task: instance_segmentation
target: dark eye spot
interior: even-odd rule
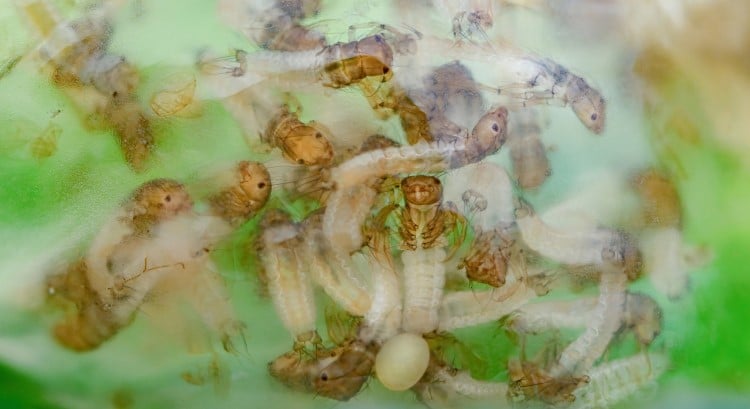
[[[258,183],[257,187],[261,189],[262,189],[266,186],[265,182],[261,182],[259,183]]]
[[[383,74],[385,74],[389,73],[390,70],[389,67],[384,67],[383,70]]]
[[[322,373],[320,378],[322,381],[326,381],[328,380],[328,376],[327,373]]]
[[[494,123],[491,128],[495,132],[499,132],[500,128],[499,130],[499,125],[496,123]]]
[[[598,117],[599,116],[595,113],[591,114],[591,117],[590,117],[592,121],[596,121]]]
[[[166,203],[167,202],[171,202],[171,195],[167,195],[165,198]]]
[[[320,139],[318,138],[322,138],[322,134],[319,132],[318,131],[315,135],[315,138]]]
[[[303,159],[299,159],[298,158],[297,163],[301,165],[304,164],[304,160]]]

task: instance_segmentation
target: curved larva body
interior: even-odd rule
[[[585,298],[566,301],[555,301],[530,304],[524,306],[520,308],[514,313],[510,324],[510,328],[517,332],[530,333],[536,333],[563,328],[580,328],[585,327],[593,320],[598,298]]]
[[[337,189],[341,190],[366,183],[369,179],[402,173],[432,173],[442,171],[448,168],[449,160],[453,153],[461,149],[463,144],[418,143],[413,145],[394,147],[370,151],[358,155],[331,170],[331,180],[335,181]]]
[[[373,280],[372,299],[371,307],[365,315],[363,328],[360,335],[365,342],[373,341],[379,343],[384,342],[399,332],[402,320],[402,293],[400,280],[391,260],[387,257],[375,255],[371,264]]]
[[[267,228],[262,235],[263,247],[261,257],[268,281],[268,289],[276,310],[284,326],[295,339],[299,335],[315,330],[316,308],[312,284],[308,276],[306,261],[298,257],[295,247],[299,245],[297,227],[290,223],[284,223]]]
[[[622,323],[622,316],[625,303],[625,292],[627,277],[623,272],[602,272],[600,287],[600,293],[597,303],[595,315],[584,332],[573,342],[564,349],[557,364],[549,371],[553,377],[567,374],[578,375],[585,374],[602,355],[605,351],[615,333],[620,327]]]
[[[459,371],[455,374],[451,374],[450,371],[443,369],[436,373],[434,381],[441,384],[440,388],[445,389],[467,398],[481,399],[496,398],[500,399],[505,397],[508,387],[506,383],[498,382],[481,381],[473,379],[468,371]]]
[[[307,219],[301,249],[302,257],[308,264],[313,279],[338,305],[351,314],[357,316],[364,316],[370,308],[372,300],[366,288],[360,280],[355,280],[353,276],[354,267],[342,257],[341,262],[345,263],[347,268],[341,268],[335,259],[335,270],[329,263],[326,256],[330,254],[321,230],[321,219],[322,215],[318,213]]]
[[[597,229],[589,231],[565,232],[554,229],[546,224],[524,203],[516,213],[516,223],[524,242],[533,250],[546,257],[561,263],[573,265],[581,265],[586,264],[599,265],[603,263],[602,251],[608,248],[615,238],[615,234],[610,231]]]
[[[439,316],[438,311],[443,295],[443,290],[445,283],[445,270],[443,261],[446,257],[445,250],[441,247],[433,247],[428,249],[404,250],[401,255],[403,266],[403,274],[404,292],[402,329],[407,332],[422,334],[432,332],[437,328]]]
[[[365,240],[361,228],[369,214],[377,196],[377,190],[363,184],[346,188],[340,187],[329,196],[324,214],[322,227],[323,235],[333,250],[345,254],[349,254],[361,248]]]
[[[604,409],[610,407],[652,383],[667,369],[668,362],[665,356],[653,354],[646,356],[639,354],[638,355],[606,363],[593,368],[588,373],[589,383],[581,387],[574,392],[576,399],[568,408],[575,409]]]
[[[421,52],[438,52],[453,59],[465,62],[474,61],[491,65],[496,68],[496,83],[513,84],[507,88],[483,86],[488,91],[521,99],[521,103],[525,106],[553,101],[564,106],[569,105],[579,119],[588,129],[597,134],[603,131],[606,119],[606,104],[601,94],[583,79],[569,72],[566,68],[555,62],[508,46],[494,47],[489,51],[472,44],[464,44],[460,47],[456,47],[448,40],[425,36],[417,43]]]
[[[451,293],[444,296],[440,309],[440,319],[438,329],[442,331],[447,331],[497,320],[513,312],[536,297],[535,291],[521,282],[517,282],[512,284],[508,284],[498,289],[483,292],[465,291]]]

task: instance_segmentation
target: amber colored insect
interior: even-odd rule
[[[308,166],[325,166],[332,164],[334,153],[330,140],[328,131],[321,125],[314,121],[305,124],[298,119],[298,115],[289,111],[287,107],[283,106],[278,114],[271,119],[262,138],[272,145],[280,148],[285,158],[295,163]]]
[[[357,83],[368,77],[383,77],[383,81],[389,80],[392,75],[390,67],[374,56],[368,55],[361,55],[347,58],[329,63],[324,67],[324,71],[330,82],[323,85],[334,88],[339,88],[349,86]]]
[[[401,225],[399,232],[403,241],[402,246],[409,249],[426,248],[432,247],[445,231],[446,213],[439,208],[442,198],[442,185],[436,177],[420,175],[405,178],[400,185],[407,205],[401,215]]]
[[[233,173],[235,183],[226,189],[214,195],[209,198],[214,213],[233,224],[242,223],[250,218],[265,205],[270,195],[272,186],[269,173],[264,165],[257,162],[241,161],[236,167]]]
[[[514,241],[504,233],[497,230],[481,232],[475,238],[468,255],[464,258],[457,268],[464,269],[469,280],[486,284],[496,288],[505,284],[508,266]]]
[[[141,108],[135,99],[122,97],[111,99],[103,111],[103,115],[115,130],[115,136],[116,136],[127,163],[135,170],[139,171],[143,170],[145,166],[145,162],[153,148],[154,142],[150,120],[144,115]]]
[[[376,349],[375,345],[366,345],[359,341],[355,340],[330,349],[317,349],[312,357],[295,351],[290,351],[277,358],[268,365],[269,373],[289,388],[303,392],[312,393],[341,401],[345,401],[356,395],[372,373]]]
[[[520,401],[530,399],[536,399],[551,405],[571,403],[576,399],[573,393],[580,385],[590,382],[588,376],[575,377],[571,376],[552,377],[536,364],[515,358],[508,361],[509,386],[508,396],[511,401]]]
[[[337,348],[337,358],[331,363],[323,368],[313,382],[313,388],[316,394],[340,401],[347,401],[357,394],[372,373],[378,346],[371,344],[367,345],[360,341],[353,340]]]
[[[372,108],[377,111],[387,110],[395,113],[398,115],[408,143],[415,144],[420,141],[432,142],[433,138],[430,128],[430,124],[428,116],[398,84],[393,82],[376,82],[369,79],[360,83],[360,86],[368,100]]]
[[[131,215],[129,222],[132,226],[134,235],[149,235],[153,226],[167,217],[175,215],[192,207],[192,201],[183,184],[170,179],[155,179],[144,184],[134,191],[127,203],[126,207]]]
[[[37,159],[44,159],[53,155],[57,150],[57,142],[62,132],[62,128],[56,124],[50,123],[42,132],[39,136],[35,137],[29,144],[29,148],[32,156]]]
[[[672,181],[668,179],[665,175],[653,169],[648,169],[636,175],[631,181],[632,186],[634,187],[640,196],[643,209],[643,221],[647,226],[662,227],[678,227],[681,225],[682,211],[681,201],[677,190]]]
[[[170,87],[162,90],[154,94],[149,101],[150,106],[154,113],[160,117],[168,117],[173,116],[184,110],[194,102],[196,86],[196,82],[195,78],[191,78],[176,87]]]

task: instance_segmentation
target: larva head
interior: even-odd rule
[[[357,54],[360,55],[373,57],[378,60],[385,66],[390,67],[393,62],[393,51],[391,47],[387,42],[384,36],[380,34],[376,34],[364,38],[358,41],[356,46]]]
[[[232,224],[239,224],[249,219],[264,206],[270,196],[271,188],[270,176],[264,165],[257,162],[241,161],[233,170],[232,184],[209,198],[213,212]]]
[[[644,294],[636,293],[628,293],[626,301],[624,320],[627,326],[632,329],[636,339],[641,345],[646,346],[650,345],[661,332],[663,321],[663,314],[661,309],[654,299]]]
[[[297,127],[290,135],[283,139],[281,148],[285,156],[296,163],[307,166],[325,166],[332,163],[334,154],[330,139],[325,130],[321,127],[315,126],[315,122],[310,124]]]
[[[569,98],[571,107],[581,122],[590,130],[596,134],[600,134],[604,130],[606,117],[606,103],[603,97],[598,91],[591,87],[581,78],[577,78],[571,86],[571,90],[575,90],[576,92],[569,92]]]
[[[472,162],[478,161],[500,149],[507,140],[507,133],[508,111],[505,107],[499,107],[489,111],[481,117],[473,129],[467,143],[468,150],[472,152]]]
[[[629,235],[621,231],[616,231],[611,241],[602,251],[602,259],[606,262],[618,268],[622,268],[627,277],[630,281],[634,281],[641,276],[643,268],[643,261],[641,252],[633,238]]]
[[[242,161],[237,165],[237,171],[239,182],[238,186],[243,195],[244,202],[248,211],[256,211],[263,207],[268,200],[271,192],[271,181],[269,172],[263,164],[258,162]]]
[[[442,186],[440,180],[432,176],[417,175],[405,178],[401,183],[401,188],[404,194],[406,202],[410,205],[415,205],[419,206],[436,204],[440,202],[442,198]]]
[[[131,197],[131,202],[136,208],[138,213],[151,216],[157,219],[167,218],[192,209],[192,201],[184,186],[179,182],[169,179],[156,179],[145,183],[135,190]]]
[[[383,344],[375,359],[375,370],[376,376],[385,387],[394,391],[402,391],[413,387],[422,377],[426,372],[430,359],[429,345],[421,336],[409,333],[402,333],[391,338]]]

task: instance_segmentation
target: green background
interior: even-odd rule
[[[290,347],[289,337],[275,318],[270,302],[257,296],[252,275],[245,271],[235,255],[242,240],[232,242],[219,261],[241,317],[248,325],[247,348],[237,356],[219,355],[223,364],[230,368],[229,391],[215,391],[212,385],[192,386],[179,378],[187,370],[199,373],[211,359],[211,354],[187,354],[183,345],[164,339],[143,316],[95,352],[77,355],[54,344],[47,331],[59,315],[45,303],[41,283],[47,273],[64,266],[135,186],[156,176],[195,181],[218,163],[230,163],[239,159],[263,159],[246,146],[242,132],[217,101],[205,101],[201,117],[177,118],[156,122],[157,149],[147,172],[136,175],[125,166],[114,138],[108,132],[85,130],[70,100],[47,81],[34,58],[24,58],[0,82],[0,406],[12,408],[315,407],[369,407],[420,406],[412,394],[387,392],[375,380],[349,404],[289,392],[268,377],[264,364]],[[750,180],[743,153],[718,143],[714,127],[690,77],[673,75],[659,89],[669,105],[645,109],[634,97],[628,81],[632,59],[615,37],[584,44],[560,31],[540,14],[512,11],[495,19],[502,34],[527,48],[552,58],[594,83],[608,98],[608,127],[602,136],[591,136],[567,109],[549,108],[545,142],[556,147],[551,154],[552,178],[529,199],[540,207],[554,202],[575,186],[579,176],[602,169],[625,172],[653,163],[676,174],[685,209],[685,240],[711,247],[715,261],[692,274],[691,295],[675,303],[660,299],[665,309],[665,331],[656,346],[671,357],[672,365],[657,391],[650,389],[642,394],[649,401],[669,400],[656,406],[710,407],[711,399],[723,402],[719,407],[750,405],[744,397],[750,389],[750,341],[746,338],[750,288],[747,251],[750,240]],[[192,66],[198,51],[207,47],[221,54],[235,48],[253,48],[244,38],[219,22],[212,2],[163,0],[127,4],[118,16],[111,51],[128,57],[142,72],[141,95],[150,95],[166,74]],[[327,2],[320,16],[333,41],[345,39],[345,26],[357,21],[387,21],[399,11],[369,0],[349,7],[346,2]],[[8,0],[0,0],[0,65],[34,48],[35,40]],[[489,327],[464,332],[465,338],[489,359],[506,353],[512,346]],[[51,123],[62,128],[54,155],[41,160],[31,156],[29,143]],[[683,128],[666,126],[664,116],[676,110],[689,119],[697,138],[686,142]],[[76,16],[82,5],[71,0],[56,2],[66,15]],[[238,237],[247,236],[256,228],[252,222],[242,228]],[[316,95],[302,100],[313,114]],[[649,291],[648,283],[639,282],[635,287]],[[501,153],[497,160],[506,164],[507,154]],[[489,366],[501,370],[499,360]],[[435,31],[450,28],[436,24]],[[352,92],[346,98],[361,98]]]

